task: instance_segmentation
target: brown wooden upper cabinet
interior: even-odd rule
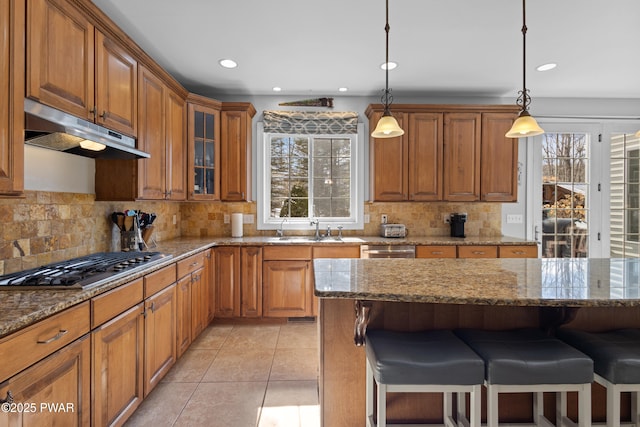
[[[150,154],[151,158],[134,160],[96,159],[96,200],[185,200],[187,191],[186,162],[186,102],[184,98],[169,87],[155,73],[140,65],[138,88],[138,114],[139,121],[138,148]]]
[[[4,34],[0,39],[0,194],[4,195],[17,196],[21,195],[24,188],[24,146],[23,142],[24,122],[23,102],[24,96],[24,48],[22,44],[25,30],[25,1],[0,1],[0,34]]]
[[[31,0],[27,2],[27,41],[26,92],[27,96],[53,107],[112,129],[133,136],[137,136],[137,61],[128,51],[96,29],[86,16],[65,0]]]
[[[496,201],[504,202],[517,200],[517,141],[503,137],[517,114],[518,106],[502,105],[447,105],[402,104],[393,106],[393,114],[406,132],[402,137],[383,139],[370,138],[370,158],[371,198],[375,201]],[[369,119],[370,129],[374,128],[383,111],[382,104],[371,104],[365,113]]]
[[[187,99],[188,105],[188,167],[188,200],[220,200],[220,116],[221,102],[193,94],[189,94]]]
[[[251,196],[251,153],[252,131],[252,119],[256,112],[252,104],[248,103],[233,102],[229,103],[222,103],[221,122],[221,166],[223,170],[221,176],[221,193],[220,197],[222,201],[242,201],[249,200]]]

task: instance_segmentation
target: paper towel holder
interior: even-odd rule
[[[243,237],[243,214],[241,213],[232,213],[231,218],[231,236],[234,237]]]

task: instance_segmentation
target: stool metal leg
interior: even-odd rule
[[[498,427],[498,387],[495,385],[487,385],[487,427]]]
[[[639,424],[640,417],[638,412],[640,408],[640,393],[636,392],[631,392],[631,420],[635,427],[640,427]]]
[[[377,385],[378,389],[377,394],[378,397],[377,402],[377,427],[386,427],[386,398],[387,388],[386,384],[382,384],[378,383]]]
[[[374,407],[373,403],[374,401],[374,380],[373,371],[370,364],[367,358],[366,365],[366,407],[367,427],[373,427],[373,423]]]
[[[452,422],[453,418],[453,392],[443,392],[443,421],[446,426],[451,427],[455,427]]]
[[[470,427],[481,427],[481,395],[482,385],[474,385],[471,393],[470,400]]]
[[[535,425],[540,425],[540,419],[544,416],[543,393],[539,392],[535,392],[537,393],[533,393],[533,420]]]
[[[567,393],[563,391],[561,392],[556,392],[556,426],[562,426],[567,414]]]
[[[584,384],[578,393],[578,403],[579,407],[578,418],[578,425],[581,427],[591,427],[591,418],[592,414],[591,405],[591,384]],[[565,402],[566,404],[566,397]],[[565,413],[566,415],[566,408]]]
[[[606,423],[607,427],[620,427],[620,391],[616,385],[609,383],[606,387],[606,402],[607,400],[606,409]]]

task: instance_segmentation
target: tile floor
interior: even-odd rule
[[[127,427],[138,426],[277,427],[320,427],[317,382],[319,352],[316,322],[293,322],[275,325],[216,325],[214,321],[197,339],[157,387],[152,392],[127,422]]]

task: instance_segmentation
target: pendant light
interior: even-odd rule
[[[383,95],[381,99],[384,104],[384,111],[382,116],[378,122],[376,128],[371,134],[372,137],[377,138],[391,138],[400,136],[404,134],[404,130],[399,125],[395,118],[392,115],[390,111],[390,105],[394,99],[391,95],[391,89],[389,89],[389,46],[389,0],[386,0],[386,23],[385,27],[386,37],[386,59],[385,64],[386,80],[386,84]]]
[[[636,137],[640,137],[640,130],[638,130],[635,134]]]
[[[526,87],[526,34],[527,30],[526,23],[526,0],[522,0],[523,24],[522,28],[523,42],[523,89],[519,93],[516,103],[521,108],[521,112],[509,131],[504,135],[509,138],[520,138],[539,135],[544,133],[544,131],[530,114],[528,108],[531,102],[529,91]]]

